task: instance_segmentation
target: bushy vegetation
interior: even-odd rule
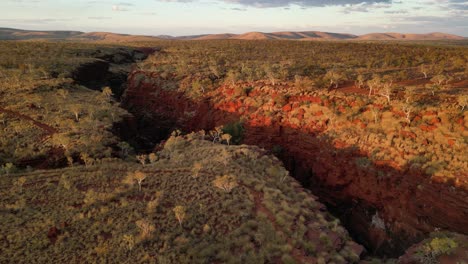
[[[174,136],[169,139],[162,150],[156,154],[160,160],[145,165],[113,159],[105,159],[99,164],[46,171],[38,171],[0,177],[1,207],[1,262],[63,262],[72,263],[95,262],[112,262],[205,263],[209,262],[232,263],[263,263],[267,262],[298,263],[349,263],[357,261],[359,253],[345,231],[335,219],[321,210],[322,206],[291,177],[281,178],[287,173],[276,158],[266,155],[259,148],[244,146],[228,146],[204,140],[204,133],[196,133],[185,136]],[[193,166],[199,167],[195,176]]]
[[[409,250],[407,256],[401,257],[414,261],[414,263],[434,264],[441,263],[463,263],[464,259],[466,259],[467,245],[467,238],[458,234],[447,232],[435,232],[430,234],[430,238],[423,241]]]
[[[252,81],[267,80],[273,85],[286,81],[294,82],[298,89],[335,88],[347,82],[353,82],[359,80],[363,82],[371,79],[375,75],[386,76],[396,81],[418,78],[431,78],[435,76],[443,76],[448,80],[466,80],[468,55],[465,47],[434,46],[411,44],[404,44],[333,42],[260,41],[241,41],[232,40],[222,41],[158,42],[165,52],[157,53],[139,65],[141,70],[158,74],[166,81],[164,86],[169,88],[174,86],[168,84],[167,80],[175,76],[176,80],[180,81],[181,89],[187,90],[189,94],[196,97],[224,83],[234,84],[240,81]]]
[[[95,61],[97,57],[101,57],[116,51],[118,47],[106,46],[97,46],[91,44],[0,42],[0,165],[10,163],[23,168],[28,165],[45,167],[64,165],[66,156],[69,162],[78,161],[85,162],[81,157],[88,157],[87,161],[113,156],[112,146],[117,144],[118,140],[110,131],[112,125],[126,115],[126,111],[120,108],[111,97],[112,91],[108,88],[103,87],[102,91],[94,91],[78,85],[71,79],[71,75],[77,67],[83,64]]]

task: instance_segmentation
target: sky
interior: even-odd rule
[[[284,31],[324,31],[342,33],[363,34],[375,32],[421,33],[440,32],[455,34],[468,37],[468,1],[460,0],[368,0],[364,1],[360,0],[124,0],[120,1],[106,0],[0,0],[0,27],[7,27],[36,30],[75,30],[89,32],[97,31],[149,35],[170,35],[174,36],[216,33],[243,33],[253,31],[269,32]]]

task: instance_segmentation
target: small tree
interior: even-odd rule
[[[430,70],[430,67],[426,66],[428,65],[421,64],[423,65],[420,65],[419,69],[421,73],[423,73],[425,79],[429,78],[428,77],[428,74]]]
[[[85,164],[86,167],[91,166],[94,164],[95,160],[94,158],[90,157],[90,155],[86,153],[82,153],[81,152],[80,157]]]
[[[457,102],[459,106],[460,108],[461,106],[461,111],[464,111],[464,109],[466,106],[468,102],[468,95],[458,95],[457,98]]]
[[[379,92],[378,94],[386,98],[388,103],[390,103],[391,99],[391,96],[393,92],[393,86],[391,81],[386,83],[385,83],[380,86]]]
[[[233,85],[235,85],[237,81],[241,80],[240,79],[240,75],[238,71],[232,69],[230,70],[229,70],[226,76],[226,78],[225,80]]]
[[[103,97],[104,98],[108,101],[111,101],[113,94],[113,93],[110,87],[107,86],[102,89],[102,93],[101,93]]]
[[[78,122],[79,122],[80,118],[80,116],[83,110],[81,109],[83,109],[82,105],[78,104],[74,104],[69,107],[70,111],[74,114],[75,118],[75,121]]]
[[[449,77],[443,74],[439,74],[437,75],[432,78],[431,77],[431,82],[438,85],[438,86],[442,86],[442,84],[446,84],[450,79]]]
[[[213,139],[213,143],[215,143],[217,141],[221,141],[221,137],[223,133],[222,131],[222,127],[216,127],[214,130],[210,131],[210,134]]]
[[[126,142],[120,142],[116,145],[120,148],[121,152],[121,156],[122,158],[126,158],[128,155],[130,150],[132,149],[130,145]]]
[[[271,84],[274,86],[276,83],[276,76],[275,69],[268,64],[264,66],[264,71]]]
[[[357,78],[355,82],[356,87],[359,88],[363,88],[364,84],[365,86],[366,77],[365,79],[364,75],[360,74],[357,77]]]
[[[156,163],[154,162],[158,161],[158,156],[154,153],[150,153],[148,156],[148,158],[151,164],[152,163]]]
[[[327,81],[328,79],[329,85],[330,87],[334,86],[335,89],[338,88],[339,84],[345,80],[346,78],[346,76],[341,72],[335,69],[328,70],[324,77]]]
[[[140,154],[142,155],[137,155],[136,157],[137,159],[143,166],[146,165],[148,156],[144,154]]]
[[[435,96],[435,92],[440,91],[442,88],[442,86],[434,83],[430,83],[432,84],[428,84],[427,83],[426,88],[429,88],[431,92],[432,96]]]
[[[380,109],[374,106],[373,105],[370,109],[372,114],[374,118],[374,123],[377,123],[380,111]]]
[[[7,121],[6,114],[2,113],[0,113],[0,123],[2,123],[4,127],[6,124],[6,119]]]
[[[26,182],[26,178],[25,177],[21,177],[19,178],[15,181],[15,185],[18,187],[19,191],[19,193],[22,193],[23,191],[23,187]]]
[[[69,93],[67,90],[63,89],[59,89],[58,91],[57,89],[57,94],[64,99],[66,99],[68,97]]]
[[[192,173],[193,173],[192,177],[194,178],[198,178],[200,172],[203,167],[202,163],[198,162],[195,162],[192,168]]]
[[[367,81],[367,85],[369,90],[369,97],[371,96],[373,91],[381,86],[382,82],[381,78],[378,76],[374,76],[371,80]]]
[[[226,141],[228,145],[230,145],[230,141],[232,138],[232,136],[231,135],[226,133],[227,134],[222,134],[221,139],[221,141]]]
[[[66,156],[67,160],[67,164],[69,167],[73,167],[73,165],[74,161],[72,156],[68,155]]]
[[[128,185],[133,186],[136,181],[139,187],[139,191],[141,191],[142,184],[143,180],[147,177],[146,173],[145,173],[141,171],[137,171],[133,172],[129,172],[125,178],[124,178],[123,182]]]
[[[155,226],[151,224],[148,220],[144,219],[143,219],[136,221],[136,223],[137,226],[140,230],[140,236],[141,240],[144,240],[148,238],[151,234],[151,233],[155,231]]]
[[[0,168],[0,173],[5,173],[3,174],[10,175],[8,174],[13,173],[17,171],[17,167],[12,163],[7,163],[3,165]]]
[[[146,180],[147,175],[143,172],[139,171],[136,171],[134,174],[134,179],[137,181],[139,188],[140,193],[142,188],[142,183],[145,178]]]
[[[411,122],[411,113],[413,112],[414,108],[411,103],[407,103],[409,102],[403,104],[402,109],[405,114],[405,118],[408,124],[412,123]]]
[[[405,88],[405,102],[408,103],[409,103],[415,100],[416,92],[416,87],[414,86],[408,86],[406,87]]]
[[[184,208],[184,206],[177,205],[173,210],[174,213],[176,218],[178,221],[180,226],[182,226],[182,222],[183,222],[186,216],[185,206]]]
[[[232,189],[233,189],[238,186],[237,180],[235,176],[229,175],[226,175],[218,177],[213,181],[213,184],[214,186],[223,190],[228,193],[232,191]]]

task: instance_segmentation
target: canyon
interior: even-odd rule
[[[248,115],[249,106],[234,98],[223,101],[217,99],[229,97],[233,92],[234,87],[226,85],[217,89],[218,95],[211,94],[199,100],[192,100],[182,93],[172,90],[164,89],[159,85],[161,81],[159,77],[135,69],[128,77],[127,88],[122,98],[122,105],[136,116],[119,125],[118,131],[126,131],[126,139],[139,138],[139,142],[151,142],[146,148],[151,150],[151,145],[164,139],[171,130],[178,129],[188,132],[202,130],[208,131],[218,126],[241,122],[244,130],[241,143],[259,146],[275,153],[282,161],[293,177],[318,196],[331,212],[338,217],[356,241],[365,246],[372,255],[395,257],[402,255],[407,248],[427,237],[428,233],[438,230],[448,230],[468,234],[466,222],[468,209],[466,202],[468,197],[466,190],[428,179],[422,172],[411,168],[399,168],[388,162],[373,164],[364,168],[356,165],[355,157],[366,157],[367,154],[340,141],[317,135],[321,128],[314,129],[298,127],[285,121],[273,119],[267,116]],[[306,100],[323,105],[334,103],[325,98],[315,97],[302,98],[289,98],[290,104],[282,110],[291,111],[294,106],[294,101]],[[248,97],[267,96],[252,91]],[[263,83],[249,84],[257,88]]]

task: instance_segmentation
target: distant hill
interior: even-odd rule
[[[358,39],[363,40],[462,40],[466,38],[459,36],[450,34],[435,32],[437,33],[419,34],[412,34],[390,33],[373,33],[360,36]]]
[[[358,36],[347,34],[333,33],[313,31],[308,31],[304,32],[275,32],[271,33],[257,32],[250,32],[242,34],[233,34],[229,33],[221,34],[216,34],[204,35],[200,37],[192,38],[198,40],[223,39],[230,39],[253,40],[265,40],[269,39],[284,40],[300,40],[337,39],[351,39],[358,38]]]
[[[0,40],[18,40],[41,39],[65,39],[77,36],[78,35],[83,34],[83,32],[77,31],[41,31],[25,30],[6,28],[0,28]]]
[[[326,40],[381,40],[385,41],[394,40],[462,40],[467,38],[455,35],[443,33],[413,34],[391,33],[372,33],[359,36],[351,34],[314,31],[306,31],[298,32],[288,31],[268,33],[262,32],[250,32],[242,34],[223,33],[221,34],[209,34],[182,36],[175,37],[168,35],[152,36],[138,35],[122,34],[106,32],[94,32],[86,33],[78,31],[43,31],[25,30],[6,28],[0,28],[0,40],[32,40],[36,39],[53,40],[86,41],[111,42],[126,42],[164,40],[209,40],[228,39],[251,40],[299,40],[303,41]]]
[[[152,41],[162,39],[157,37],[152,36],[134,35],[125,34],[121,34],[106,32],[92,32],[90,33],[84,33],[73,37],[74,39],[91,40],[95,41],[112,42],[124,42],[145,41]]]

